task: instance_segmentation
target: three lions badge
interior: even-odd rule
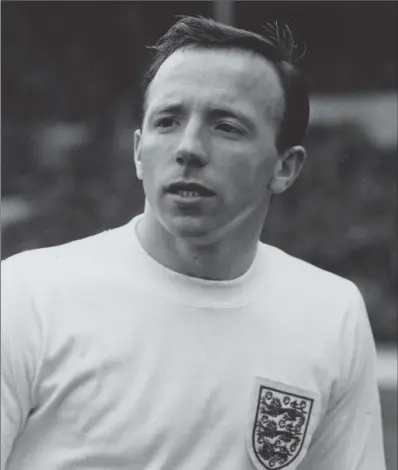
[[[318,407],[317,398],[313,393],[284,384],[271,381],[258,379],[256,385],[256,392],[252,400],[252,404],[250,434],[247,440],[249,453],[255,466],[259,470],[274,470],[295,468],[305,455],[308,446],[308,442],[313,432],[315,411]]]

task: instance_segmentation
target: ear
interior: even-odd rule
[[[134,133],[134,159],[136,170],[136,174],[138,179],[141,180],[143,179],[142,173],[142,163],[141,159],[140,150],[141,132],[139,128]]]
[[[269,184],[269,188],[272,193],[277,194],[284,192],[295,181],[301,170],[305,161],[306,155],[305,149],[301,146],[294,146],[285,151],[282,155],[279,155],[274,168],[274,173]]]

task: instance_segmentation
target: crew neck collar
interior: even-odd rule
[[[142,216],[142,213],[134,218],[125,226],[127,230],[135,258],[136,268],[141,280],[152,283],[156,292],[180,303],[206,307],[227,307],[240,306],[252,302],[260,293],[265,280],[260,271],[262,267],[261,259],[264,255],[260,242],[259,241],[255,258],[249,269],[241,276],[232,280],[209,280],[185,275],[172,270],[161,264],[149,255],[142,245],[137,234],[137,226]]]

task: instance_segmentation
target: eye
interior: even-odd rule
[[[243,134],[243,131],[238,127],[228,122],[223,122],[218,122],[216,126],[217,129],[227,134]]]
[[[178,123],[178,122],[175,118],[171,117],[162,117],[155,122],[155,127],[165,129],[175,127]]]

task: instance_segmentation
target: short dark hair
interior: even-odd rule
[[[169,29],[159,40],[155,45],[150,47],[155,53],[153,60],[143,80],[144,94],[160,67],[167,58],[176,51],[186,47],[220,49],[239,49],[253,52],[262,56],[273,63],[281,82],[284,95],[284,107],[276,144],[278,150],[282,151],[296,145],[302,144],[309,121],[309,99],[306,81],[296,65],[298,58],[296,54],[298,47],[289,28],[285,25],[280,28],[277,23],[269,23],[264,28],[264,36],[252,32],[220,23],[212,19],[186,16],[182,18]]]

